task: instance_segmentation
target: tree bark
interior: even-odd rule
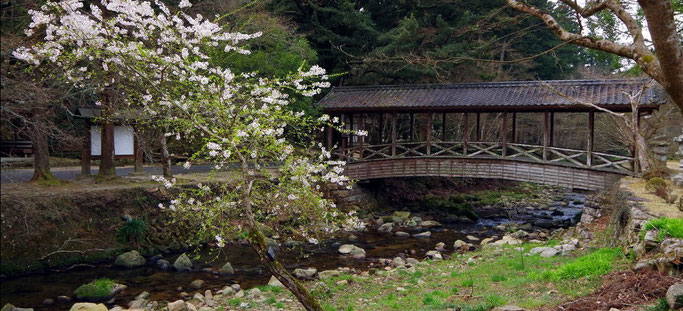
[[[165,135],[164,130],[160,135],[161,163],[163,172],[163,176],[167,178],[171,178],[173,174],[172,171],[171,165],[171,161],[167,146],[167,139]]]
[[[29,135],[31,139],[33,149],[34,165],[34,173],[31,179],[32,182],[49,181],[56,181],[56,179],[51,172],[49,160],[49,149],[48,145],[47,134],[41,126],[45,124],[44,115],[45,111],[34,111],[33,115],[34,117],[30,126]]]
[[[679,35],[674,18],[674,11],[672,5],[672,1],[666,0],[639,0],[638,2],[643,10],[657,55],[658,60],[661,65],[661,69],[664,80],[660,82],[679,108],[679,110],[683,115],[683,48],[680,42]]]
[[[98,176],[103,177],[111,177],[116,176],[114,158],[115,154],[114,141],[114,124],[110,121],[106,121],[102,126],[101,137],[101,149],[100,164],[99,169]]]
[[[319,303],[302,284],[283,267],[276,259],[272,258],[267,254],[268,248],[264,235],[260,232],[255,224],[252,224],[249,238],[251,246],[257,253],[261,261],[280,282],[296,297],[306,310],[313,311],[319,311],[323,310]]]

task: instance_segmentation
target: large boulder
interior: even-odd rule
[[[188,256],[184,253],[177,258],[173,264],[174,268],[178,271],[191,271],[192,269],[192,262]]]
[[[117,266],[129,268],[133,268],[145,265],[146,259],[135,250],[133,250],[122,254],[116,257],[114,264],[114,266]]]
[[[667,291],[666,295],[666,299],[670,309],[674,310],[678,310],[683,308],[683,283],[679,283],[671,286]]]
[[[396,268],[401,266],[405,266],[406,263],[405,260],[400,257],[396,257],[391,261],[390,265],[391,267]]]
[[[70,309],[70,311],[108,311],[107,307],[103,304],[87,303],[75,303]]]
[[[379,232],[385,233],[389,233],[392,232],[393,228],[393,223],[391,222],[387,223],[385,223],[380,226],[377,230]]]

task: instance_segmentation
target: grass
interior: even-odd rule
[[[598,288],[601,280],[599,276],[615,268],[628,265],[617,249],[605,248],[576,257],[572,256],[557,256],[549,258],[538,256],[525,256],[523,268],[520,264],[519,252],[510,248],[486,248],[462,256],[454,255],[453,259],[440,261],[427,261],[417,266],[415,271],[405,270],[377,271],[375,275],[365,277],[345,275],[320,281],[313,289],[313,294],[323,302],[326,310],[445,310],[451,308],[465,310],[490,310],[495,307],[507,304],[513,304],[523,308],[543,309],[575,297],[587,294]],[[346,278],[353,278],[354,282],[347,286],[337,286],[336,282]],[[473,265],[465,264],[466,258],[476,256],[480,259]],[[539,244],[523,244],[527,251]],[[597,268],[593,269],[589,263],[597,263]],[[398,292],[398,286],[406,289]]]
[[[87,297],[92,298],[105,298],[111,295],[111,290],[116,284],[115,282],[109,279],[105,278],[100,278],[102,279],[97,279],[89,283],[82,285],[75,290],[74,291],[74,295],[78,298],[83,298]]]
[[[666,238],[670,237],[682,239],[683,237],[683,219],[671,218],[663,217],[648,221],[645,225],[645,230],[658,230],[658,238],[660,241]]]
[[[539,274],[532,276],[540,279],[556,281],[573,280],[585,277],[593,277],[603,275],[609,272],[613,269],[614,264],[619,258],[624,259],[619,248],[603,248],[589,254],[578,258],[555,269],[545,271]]]

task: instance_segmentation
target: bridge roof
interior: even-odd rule
[[[414,111],[418,110],[441,111],[490,111],[497,110],[528,111],[551,110],[587,110],[586,106],[576,103],[576,100],[588,102],[617,111],[630,111],[630,94],[635,94],[650,82],[650,79],[614,79],[612,80],[567,80],[494,82],[445,84],[384,85],[379,86],[336,87],[318,103],[327,111]],[[641,108],[652,109],[665,101],[658,84],[654,84],[646,89],[641,99]]]

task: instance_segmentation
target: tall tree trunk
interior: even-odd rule
[[[305,308],[306,310],[313,311],[321,311],[322,309],[319,303],[302,284],[283,267],[275,258],[271,258],[268,254],[268,247],[263,234],[258,228],[255,223],[252,223],[249,238],[250,243],[252,247],[257,253],[261,261],[280,282],[294,295]]]
[[[640,132],[637,128],[635,131],[635,144],[636,154],[637,160],[640,166],[641,172],[646,172],[650,171],[651,167],[649,159],[647,152],[648,148],[648,145],[644,137],[640,133]]]
[[[114,158],[115,154],[114,141],[114,125],[111,121],[107,121],[102,125],[101,138],[101,151],[100,164],[99,169],[98,176],[103,177],[111,177],[116,176]]]
[[[33,116],[32,124],[30,124],[29,136],[30,136],[33,148],[34,164],[34,173],[31,179],[32,182],[41,181],[55,181],[56,179],[51,172],[49,160],[49,152],[47,134],[41,126],[45,125],[44,115],[45,111],[34,111]]]
[[[173,174],[172,171],[171,165],[171,161],[167,146],[167,139],[165,135],[165,131],[164,131],[160,134],[161,156],[161,163],[163,171],[163,176],[167,178],[171,178]]]

